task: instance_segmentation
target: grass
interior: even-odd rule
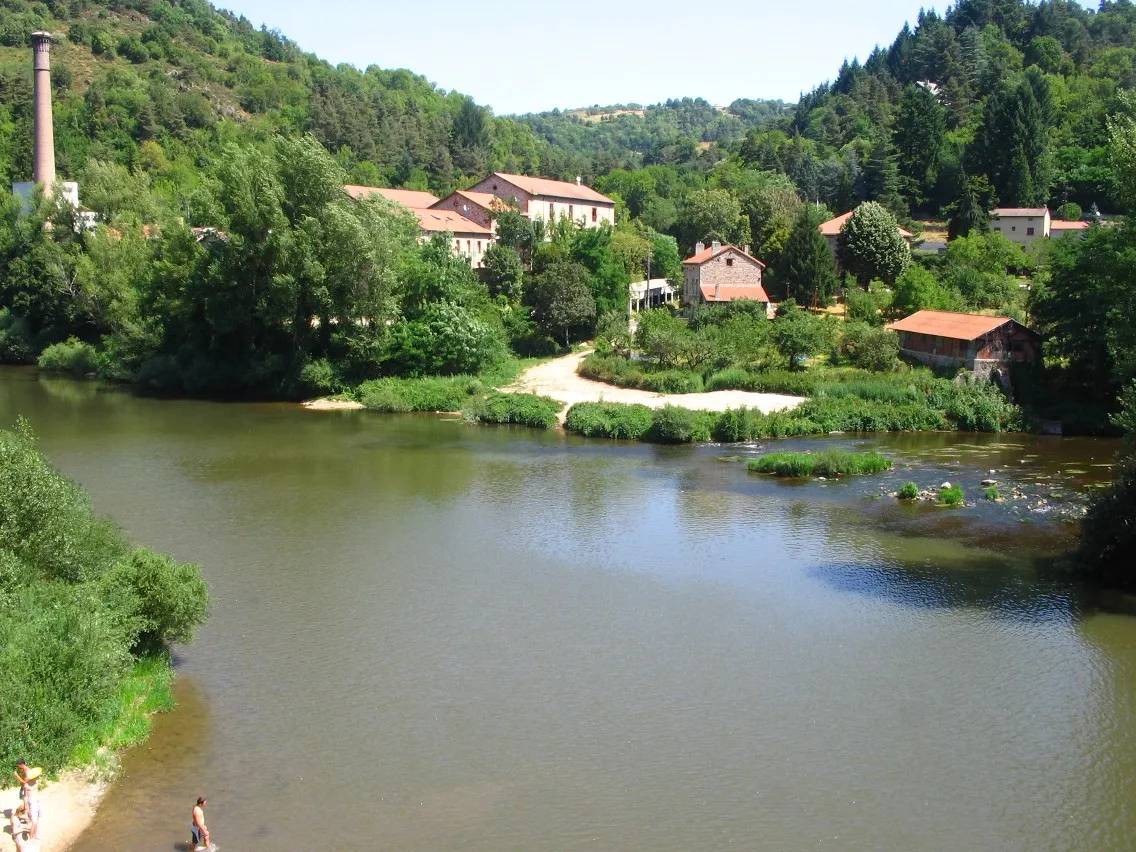
[[[467,419],[477,422],[499,424],[515,424],[544,429],[550,429],[557,425],[559,412],[563,406],[559,401],[546,397],[533,394],[511,394],[494,392],[483,396],[473,397],[463,409],[463,414]]]
[[[165,652],[139,658],[121,684],[112,708],[97,725],[87,730],[77,745],[71,760],[72,765],[88,768],[99,779],[112,777],[118,766],[118,754],[121,750],[143,743],[148,737],[152,727],[152,717],[155,713],[171,711],[176,706],[171,692],[174,673],[169,655]]]
[[[939,495],[939,504],[946,506],[959,506],[963,504],[965,495],[962,487],[954,484],[949,486],[940,488]]]
[[[912,500],[917,498],[919,494],[919,488],[915,482],[909,482],[902,485],[897,494],[898,499],[907,500]]]
[[[432,412],[455,412],[464,410],[472,404],[475,398],[486,394],[497,388],[511,384],[526,369],[550,359],[544,358],[512,358],[479,375],[432,376],[411,378],[391,377],[372,380],[362,383],[349,395],[370,410],[387,413]]]
[[[999,488],[996,486],[989,486],[984,489],[983,494],[985,499],[991,501],[998,501],[1001,496]]]
[[[891,469],[893,461],[875,451],[857,453],[838,449],[831,449],[816,453],[772,453],[750,461],[747,466],[750,471],[782,477],[801,478],[813,476],[836,477],[847,475],[858,475],[873,474]]]

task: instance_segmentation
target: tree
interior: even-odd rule
[[[967,151],[968,169],[973,173],[986,175],[999,199],[1007,206],[1022,207],[1035,206],[1045,203],[1051,181],[1049,161],[1049,133],[1045,114],[1050,96],[1047,81],[1028,74],[1006,81],[988,97],[984,109],[983,121]]]
[[[1115,172],[1118,192],[1128,211],[1136,210],[1136,91],[1120,92],[1118,96],[1123,110],[1108,119],[1109,149],[1110,159]]]
[[[838,237],[838,254],[842,267],[854,276],[860,285],[865,287],[870,280],[877,279],[889,284],[893,283],[910,261],[910,248],[901,234],[895,217],[878,202],[866,202],[858,207],[844,224]]]
[[[829,338],[828,328],[823,320],[790,303],[785,303],[772,324],[772,341],[777,350],[786,360],[791,370],[802,368],[802,359],[819,351],[827,345]]]
[[[897,162],[902,192],[918,208],[930,195],[936,179],[945,138],[947,114],[932,92],[922,86],[910,85],[905,90],[896,115],[893,141],[897,151]]]
[[[698,189],[686,196],[680,211],[684,233],[692,246],[697,241],[709,242],[715,240],[725,243],[743,244],[749,241],[749,228],[738,200],[732,193],[723,189]]]
[[[798,216],[782,252],[781,262],[775,273],[787,296],[801,303],[817,306],[827,304],[839,284],[835,264],[829,244],[819,230],[823,215],[813,208],[805,206]]]
[[[588,271],[584,266],[575,262],[558,261],[551,264],[542,272],[533,278],[525,294],[526,301],[533,310],[533,318],[549,334],[557,338],[563,337],[565,346],[570,345],[572,336],[586,334],[596,316],[596,300],[592,293]]]
[[[904,317],[921,310],[960,310],[964,305],[959,294],[942,284],[931,271],[917,264],[910,264],[897,279],[894,286],[890,312],[894,317]]]
[[[485,271],[485,279],[490,296],[504,296],[509,302],[517,302],[521,297],[523,281],[523,263],[516,249],[509,245],[501,243],[492,243],[483,256],[483,267]]]
[[[959,170],[955,199],[946,208],[948,219],[948,241],[967,236],[975,232],[983,232],[988,229],[990,220],[990,211],[997,206],[997,201],[993,188],[985,176],[969,177],[964,169]]]

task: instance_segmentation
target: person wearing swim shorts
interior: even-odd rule
[[[204,818],[204,808],[207,802],[206,797],[199,797],[192,811],[191,832],[191,841],[193,850],[199,847],[209,848],[211,844],[210,834]]]

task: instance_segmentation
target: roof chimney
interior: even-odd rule
[[[578,186],[582,184],[582,177],[578,175],[577,175],[575,181],[576,179],[576,183]]]
[[[721,243],[717,240],[713,240],[711,246],[713,253],[717,253],[721,248]]]
[[[43,183],[45,194],[50,194],[56,177],[51,94],[50,61],[51,34],[43,31],[32,32],[34,83],[34,140],[33,183]]]
[[[749,255],[751,254],[750,250],[750,246],[749,244],[745,244],[743,249],[744,253],[744,254]]]
[[[695,244],[695,254],[701,254],[705,249],[704,242],[700,241]]]

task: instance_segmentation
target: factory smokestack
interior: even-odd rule
[[[51,195],[56,178],[50,69],[50,51],[52,36],[49,32],[37,31],[31,37],[33,48],[34,66],[34,147],[33,182],[43,184],[45,195]]]

